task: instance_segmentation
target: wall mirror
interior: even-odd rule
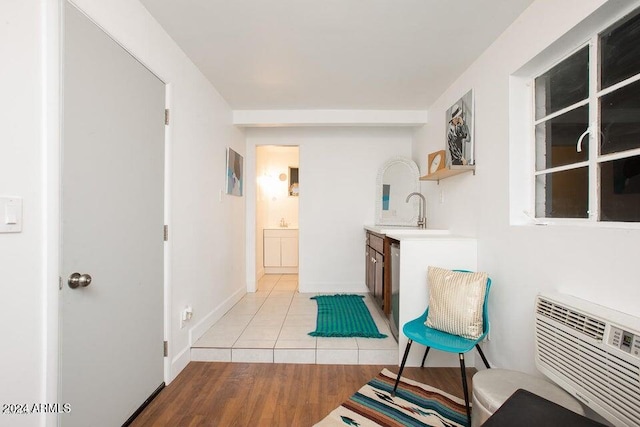
[[[299,196],[299,167],[289,167],[289,183],[288,190],[289,196]]]
[[[418,197],[413,197],[407,204],[406,199],[411,192],[420,192],[419,179],[419,170],[415,162],[408,158],[398,157],[387,161],[378,171],[376,185],[376,225],[416,226],[418,218],[419,206]]]

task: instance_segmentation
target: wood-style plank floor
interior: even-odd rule
[[[167,386],[133,422],[132,427],[151,426],[193,427],[198,426],[312,426],[347,399],[385,367],[393,372],[398,372],[398,366],[269,364],[191,362],[171,384]],[[463,395],[459,368],[405,368],[403,376],[428,384],[459,397]],[[471,391],[471,377],[476,369],[468,369],[469,387]]]

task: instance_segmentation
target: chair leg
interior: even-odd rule
[[[426,351],[425,352],[422,360],[421,367],[424,368],[424,364],[430,349],[430,347],[426,347]]]
[[[487,369],[490,369],[490,366],[483,352],[478,344],[475,345],[477,346],[475,346],[479,353]]]
[[[391,394],[392,397],[395,397],[396,391],[407,359],[410,349],[411,345],[413,341],[409,340],[405,349],[402,362],[397,377],[393,390]]]
[[[468,425],[471,426],[471,414],[469,402],[469,398],[467,381],[466,376],[466,371],[464,359],[464,354],[459,352],[460,365],[462,377],[462,382],[467,415]]]

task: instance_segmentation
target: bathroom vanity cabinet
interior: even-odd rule
[[[270,274],[298,273],[298,229],[275,228],[273,229],[264,229],[263,236],[263,258],[265,273]]]

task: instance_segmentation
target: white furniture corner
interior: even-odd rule
[[[399,293],[399,348],[404,349],[407,343],[407,339],[402,332],[402,327],[409,321],[421,315],[428,306],[428,298],[427,271],[429,266],[436,266],[451,269],[477,271],[477,242],[475,238],[465,237],[447,234],[433,234],[402,232],[395,233],[390,231],[387,236],[400,242]],[[459,366],[458,358],[454,355],[433,350],[427,361],[427,366],[448,366],[455,367]],[[408,358],[406,366],[420,366],[422,356],[424,351],[413,349]],[[468,366],[474,366],[475,360],[469,355]],[[398,363],[400,365],[402,354],[398,354]]]

